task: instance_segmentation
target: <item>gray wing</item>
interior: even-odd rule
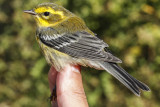
[[[55,29],[49,28],[46,30],[44,30],[40,32],[38,32],[38,35],[42,43],[61,52],[65,53],[75,58],[83,58],[93,60],[97,60],[106,61],[110,62],[121,63],[121,60],[111,54],[110,52],[106,51],[106,48],[109,46],[97,37],[90,34],[84,31],[81,31],[73,33],[59,34],[54,32],[54,33],[51,31]]]

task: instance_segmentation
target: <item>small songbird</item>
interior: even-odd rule
[[[42,3],[44,4],[39,4],[38,6],[31,10],[26,10],[23,12],[33,15],[35,19],[38,26],[37,29],[36,34],[36,38],[42,50],[47,61],[50,65],[54,66],[57,71],[61,71],[59,70],[63,68],[68,64],[76,64],[84,66],[88,66],[99,70],[105,70],[117,79],[136,95],[140,97],[140,89],[147,91],[150,91],[149,87],[143,83],[139,81],[127,73],[124,69],[117,65],[117,63],[122,63],[122,61],[118,58],[113,55],[108,49],[108,44],[104,42],[95,35],[97,34],[94,33],[88,28],[83,20],[71,12],[61,6],[58,5],[53,3]]]

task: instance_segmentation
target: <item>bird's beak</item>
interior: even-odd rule
[[[32,10],[24,10],[24,13],[27,13],[32,15],[36,15],[36,13]]]

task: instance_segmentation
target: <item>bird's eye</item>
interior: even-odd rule
[[[49,16],[50,14],[50,12],[44,12],[45,17],[46,16]]]

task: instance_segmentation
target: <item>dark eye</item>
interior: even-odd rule
[[[45,17],[46,16],[49,16],[50,14],[50,12],[44,12]]]

